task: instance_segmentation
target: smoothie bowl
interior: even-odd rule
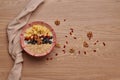
[[[54,31],[51,26],[46,23],[40,21],[37,21],[33,22],[29,24],[25,25],[25,27],[23,29],[20,37],[21,45],[25,52],[29,54],[30,55],[37,57],[45,56],[46,55],[50,53],[53,49],[56,43],[56,35]]]

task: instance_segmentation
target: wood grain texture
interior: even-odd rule
[[[38,20],[44,21],[48,23],[54,28],[57,35],[57,42],[60,43],[61,47],[64,45],[66,40],[69,42],[65,50],[66,50],[66,54],[63,54],[62,49],[64,48],[55,48],[53,52],[49,55],[43,58],[39,59],[37,59],[27,55],[28,54],[23,54],[24,60],[22,78],[22,80],[120,80],[120,0],[46,0],[44,4],[38,8],[36,12],[31,16],[30,22]],[[7,48],[8,44],[6,32],[7,25],[23,8],[27,3],[30,0],[0,0],[0,49],[0,80],[7,80],[7,77],[10,70],[12,68],[13,62],[10,56],[9,56]],[[77,40],[74,40],[73,37],[69,36],[66,38],[63,36],[68,35],[69,35],[69,28],[72,28],[70,27],[74,28],[74,34],[77,38]],[[92,31],[94,36],[92,40],[89,41],[86,36],[87,31]],[[91,47],[87,48],[82,47],[82,45],[83,41],[87,41]],[[55,26],[53,21],[57,20],[57,19],[61,21],[61,22],[60,26]],[[75,53],[70,55],[69,51],[70,47],[75,49]],[[99,40],[99,43],[95,46],[92,44],[97,40]],[[53,60],[46,61],[46,57],[53,58]],[[105,48],[102,44],[102,41],[103,42],[107,43],[106,44]],[[80,55],[78,55],[78,50],[82,51]],[[83,53],[85,50],[87,53],[85,56]],[[98,51],[95,53],[93,52],[94,49]],[[58,53],[58,56],[55,56],[56,53]],[[66,19],[65,23],[64,19]]]

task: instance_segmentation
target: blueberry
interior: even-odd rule
[[[48,43],[49,42],[49,38],[45,37],[45,39],[44,37],[42,41],[44,42],[42,43]]]
[[[52,44],[52,41],[49,41],[49,44]]]
[[[48,41],[49,40],[45,39],[45,43],[48,43]]]
[[[36,44],[37,42],[37,41],[33,39],[29,42],[32,44]]]
[[[46,41],[49,42],[49,38],[46,38]]]
[[[27,42],[29,44],[32,42],[29,42],[31,41]]]

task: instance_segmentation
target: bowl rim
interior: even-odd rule
[[[52,52],[54,48],[56,43],[56,34],[53,28],[48,24],[42,21],[36,21],[29,23],[25,25],[22,29],[22,31],[20,35],[20,42],[21,46],[26,53],[32,56],[37,57],[41,57],[47,55],[51,53],[51,50]],[[46,27],[52,32],[53,36],[53,41],[52,46],[49,50],[42,54],[36,53],[38,54],[35,54],[31,52],[27,49],[25,48],[24,39],[24,34],[27,28],[28,30],[29,27],[33,27],[31,26],[36,24],[36,25],[40,24],[38,25],[44,25]]]

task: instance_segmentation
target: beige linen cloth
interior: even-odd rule
[[[23,60],[22,55],[22,50],[23,50],[20,45],[20,37],[21,31],[24,25],[26,25],[28,21],[30,18],[30,17],[34,10],[36,10],[37,7],[42,3],[43,3],[44,0],[30,0],[28,4],[27,5],[17,17],[12,21],[8,24],[7,33],[8,33],[9,47],[9,53],[12,57],[15,62],[13,67],[8,76],[8,80],[20,80],[21,78],[22,64]]]

